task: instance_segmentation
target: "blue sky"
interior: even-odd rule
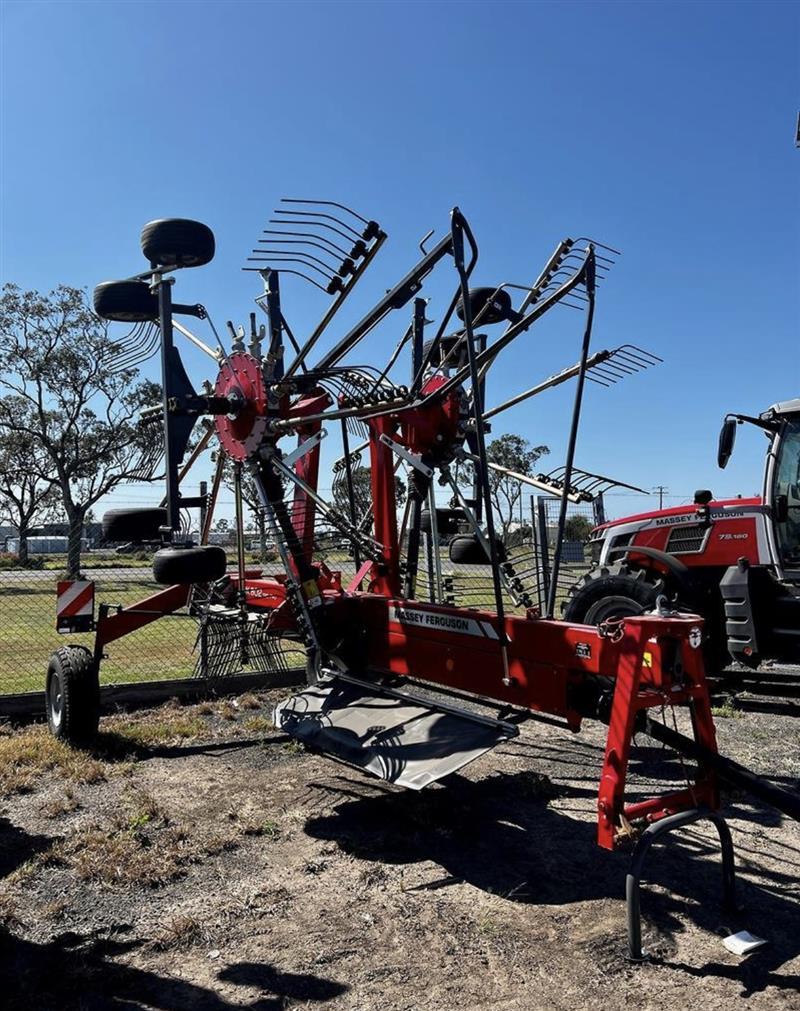
[[[624,251],[599,296],[593,348],[636,342],[662,356],[666,363],[609,391],[588,390],[577,464],[646,487],[666,485],[670,504],[685,501],[698,486],[731,495],[758,490],[763,447],[760,433],[742,430],[734,461],[720,474],[714,461],[718,425],[727,410],[754,412],[800,393],[798,330],[798,174],[800,155],[792,141],[798,106],[798,10],[791,3],[168,3],[6,2],[2,10],[2,279],[44,290],[60,282],[83,286],[143,269],[137,238],[142,223],[160,216],[188,216],[208,222],[217,234],[218,254],[211,265],[178,276],[180,300],[205,302],[215,319],[244,321],[259,284],[239,269],[280,195],[339,199],[378,219],[391,237],[333,338],[417,260],[417,241],[432,227],[441,236],[454,203],[468,215],[481,247],[476,283],[531,280],[561,236],[590,235]],[[578,313],[559,308],[513,347],[491,374],[488,403],[494,403],[577,359],[582,321]],[[505,415],[493,432],[513,431],[551,447],[552,467],[564,455],[572,387],[549,393]],[[326,306],[323,296],[287,279],[284,295],[285,314],[298,332],[310,328]],[[408,319],[402,312],[366,341],[361,358],[383,363]],[[436,319],[455,278],[447,267],[426,290]],[[608,511],[617,515],[648,505],[639,498],[611,497]],[[209,374],[205,360],[188,353],[189,368],[197,382]],[[129,501],[150,497],[145,489],[129,489]]]

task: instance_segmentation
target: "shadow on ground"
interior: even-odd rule
[[[555,791],[547,778],[521,773],[494,775],[475,783],[454,775],[445,787],[416,793],[377,788],[346,776],[321,787],[335,802],[332,812],[307,819],[304,830],[313,837],[335,842],[343,852],[360,859],[406,865],[431,861],[443,868],[445,875],[416,887],[435,890],[461,881],[519,904],[563,905],[607,898],[623,900],[627,855],[597,848],[594,823],[586,819],[585,808],[579,820],[549,805]],[[705,971],[741,980],[744,996],[771,986],[791,990],[800,986],[800,976],[780,976],[775,971],[800,952],[797,903],[788,895],[796,882],[796,859],[787,865],[781,853],[782,870],[758,871],[765,885],[739,878],[737,896],[741,912],[727,917],[721,911],[721,870],[715,843],[696,831],[687,831],[654,848],[648,859],[643,887],[642,911],[663,963],[689,971],[688,967],[668,960],[677,950],[676,935],[685,930],[687,921],[721,937],[746,927],[771,942],[741,965],[707,964]],[[558,788],[560,800],[597,792],[579,787]],[[660,886],[665,891],[652,891],[647,882]],[[619,938],[620,954],[624,948],[624,938]]]
[[[141,941],[66,933],[45,944],[36,944],[0,930],[0,990],[5,1011],[107,1011],[111,1009],[174,1011],[225,1011],[232,1008],[247,1008],[253,1011],[280,1011],[296,1001],[306,1006],[326,1002],[346,992],[348,988],[345,984],[308,974],[283,973],[271,965],[245,962],[225,966],[217,975],[221,982],[260,990],[261,995],[248,1003],[230,1002],[211,989],[183,980],[119,963],[118,959],[140,946]]]

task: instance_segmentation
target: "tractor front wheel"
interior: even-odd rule
[[[58,649],[51,655],[46,676],[45,705],[49,729],[55,737],[71,745],[84,746],[90,743],[97,734],[100,708],[99,672],[92,653],[83,646],[66,646]]]
[[[582,581],[573,587],[563,609],[563,620],[574,623],[597,625],[609,619],[639,615],[654,608],[658,597],[665,592],[664,581],[659,578],[652,582],[644,570],[633,571],[626,563],[622,562],[592,570],[584,576]]]

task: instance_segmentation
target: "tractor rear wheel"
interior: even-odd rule
[[[100,708],[99,674],[97,665],[91,652],[83,646],[66,646],[58,649],[51,655],[46,676],[45,705],[49,729],[55,737],[71,745],[82,746],[89,744],[97,734]]]
[[[646,570],[632,570],[626,562],[621,562],[592,570],[586,574],[581,582],[572,587],[569,597],[563,607],[563,620],[574,623],[598,625],[602,622],[610,619],[638,615],[655,607],[658,596],[663,594],[665,589],[663,580],[659,578],[655,581],[649,580]]]
[[[164,548],[156,552],[153,561],[153,570],[155,581],[163,585],[214,582],[224,576],[227,568],[227,558],[224,549],[215,545],[204,545],[189,547],[172,547]]]
[[[144,255],[151,263],[172,268],[200,266],[212,261],[215,251],[215,241],[213,233],[207,225],[190,219],[171,218],[152,221],[145,225],[141,234],[141,248]]]

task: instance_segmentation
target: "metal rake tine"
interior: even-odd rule
[[[299,271],[288,268],[281,267],[279,272],[299,276],[311,283],[325,293],[328,294],[327,290],[315,280]],[[257,272],[263,275],[265,272],[265,268],[249,267],[245,267],[240,268],[246,272]],[[249,257],[248,260],[255,260],[256,258]]]
[[[315,270],[323,276],[330,280],[335,276],[332,272],[329,274],[298,256],[295,257],[276,255],[271,257],[248,257],[248,262],[261,262],[269,264],[276,261],[300,263],[311,269]],[[263,252],[258,250],[254,250],[254,252]]]
[[[314,227],[325,228],[339,235],[347,241],[352,242],[352,236],[324,222],[305,220],[297,220],[296,224],[306,225]],[[284,225],[292,223],[289,221],[278,218],[271,218],[268,223],[276,223]]]
[[[272,259],[284,257],[293,259],[297,257],[307,261],[313,261],[306,264],[311,267],[313,263],[319,264],[322,267],[327,269],[332,276],[336,273],[335,269],[325,261],[311,254],[306,253],[302,251],[282,250],[283,249],[268,250],[252,249],[252,253],[268,254]]]
[[[291,236],[304,237],[319,240],[319,242],[325,243],[334,249],[338,255],[345,257],[354,255],[352,251],[349,254],[343,249],[331,240],[323,236],[313,232],[305,232],[290,230],[278,230],[262,229],[262,234],[287,235]],[[261,242],[266,240],[257,240]]]
[[[316,205],[321,206],[332,206],[346,211],[366,225],[370,222],[368,220],[348,206],[334,201],[324,200],[315,200],[296,198],[281,198],[281,203],[299,203]]]
[[[614,350],[620,354],[636,359],[638,356],[645,360],[649,360],[654,364],[663,363],[664,359],[654,353],[635,345],[629,344],[625,344]]]
[[[637,374],[640,370],[623,364],[614,362],[610,357],[601,363],[598,363],[598,367],[606,370],[612,375],[622,378],[627,375]]]
[[[273,239],[258,239],[257,242],[265,245],[274,244],[304,246],[310,246],[318,249],[324,252],[328,255],[334,255],[328,248],[320,243],[309,240]]]
[[[615,248],[603,243],[589,237],[582,236],[574,240],[575,243],[584,243],[582,242],[590,243],[596,247],[604,249],[618,256],[623,255],[622,251],[615,249]]]
[[[332,215],[320,212],[284,210],[280,208],[276,208],[275,213],[286,215],[303,216],[310,218],[318,218],[336,222],[339,225],[351,232],[354,238],[362,238],[362,235],[345,222]]]

